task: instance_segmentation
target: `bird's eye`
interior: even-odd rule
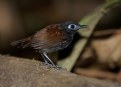
[[[68,29],[74,29],[72,30],[76,29],[76,25],[74,24],[70,24],[69,26],[68,24]]]

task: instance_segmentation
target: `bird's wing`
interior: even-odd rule
[[[23,48],[30,46],[31,38],[32,37],[29,37],[27,38],[15,41],[11,43],[11,46],[17,46],[18,48],[22,47]]]
[[[54,27],[49,26],[48,28],[47,26],[45,30],[45,28],[36,33],[33,37],[33,40],[31,42],[31,46],[36,49],[43,49],[50,48],[54,47],[58,45],[62,42],[64,41],[65,37],[64,32],[61,30],[57,28],[59,27],[55,26],[56,27],[52,26]]]

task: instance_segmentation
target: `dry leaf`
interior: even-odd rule
[[[98,58],[99,62],[108,64],[109,66],[113,68],[114,67],[119,65],[120,67],[121,65],[121,34],[119,33],[117,34],[116,34],[111,37],[107,39],[101,40],[94,40],[91,45],[93,45],[91,46],[95,49],[98,56]]]

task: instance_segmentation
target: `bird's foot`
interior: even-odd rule
[[[63,69],[63,68],[57,65],[48,63],[49,62],[43,62],[43,64],[48,66],[48,68],[52,68],[59,69]]]

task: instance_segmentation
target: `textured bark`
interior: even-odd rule
[[[94,79],[81,76],[79,76],[75,74],[69,72],[64,69],[60,69],[50,68],[48,66],[41,62],[33,60],[26,59],[13,57],[8,56],[4,56],[0,55],[0,87],[121,87],[121,85],[119,83],[115,82],[106,81]]]

